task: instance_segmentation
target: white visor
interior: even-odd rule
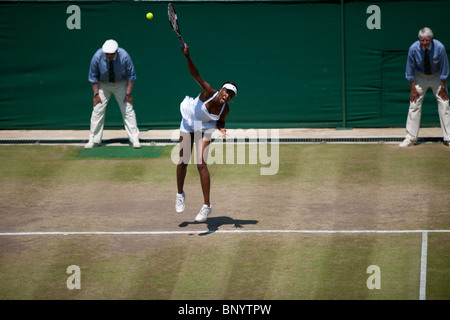
[[[222,88],[225,88],[234,92],[236,96],[237,94],[237,88],[233,85],[229,83],[225,83],[227,84],[224,84]]]

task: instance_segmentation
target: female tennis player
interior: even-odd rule
[[[216,129],[220,130],[221,137],[226,138],[225,120],[230,110],[228,103],[237,93],[238,89],[235,83],[231,82],[224,83],[219,91],[212,88],[212,86],[201,77],[197,68],[190,57],[188,44],[181,50],[186,58],[189,71],[192,76],[201,88],[200,94],[195,98],[186,96],[180,105],[180,109],[182,117],[180,128],[180,148],[179,161],[177,167],[177,186],[178,192],[176,198],[175,210],[179,213],[183,212],[185,208],[185,193],[183,189],[188,166],[191,156],[194,141],[196,145],[196,157],[195,161],[199,172],[204,201],[202,208],[195,218],[195,222],[203,222],[207,220],[207,216],[211,213],[212,209],[210,201],[210,174],[207,165],[208,146],[210,144],[212,132]]]

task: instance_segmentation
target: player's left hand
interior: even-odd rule
[[[227,137],[227,135],[226,131],[228,131],[224,128],[221,128],[220,131],[220,135],[225,141]]]

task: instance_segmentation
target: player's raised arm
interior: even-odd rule
[[[188,66],[189,71],[191,75],[196,81],[200,86],[202,89],[202,95],[204,96],[202,100],[211,96],[214,92],[213,93],[214,90],[208,82],[207,82],[201,77],[199,72],[197,68],[192,60],[190,56],[189,49],[189,47],[186,43],[184,49],[182,49],[182,51],[186,58]]]

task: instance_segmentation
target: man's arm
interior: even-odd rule
[[[420,95],[415,86],[415,67],[414,69],[415,61],[413,55],[413,47],[411,46],[408,51],[408,55],[406,64],[405,77],[409,82],[411,90],[410,93],[410,101],[411,103],[415,103],[419,97]]]
[[[102,102],[102,101],[99,95],[99,89],[98,82],[100,77],[99,66],[99,49],[94,55],[91,60],[89,71],[89,81],[90,81],[93,92],[93,106],[95,106],[100,103]]]
[[[444,46],[443,48],[440,57],[440,63],[441,73],[440,77],[441,81],[441,85],[438,94],[444,101],[448,101],[449,100],[448,96],[447,87],[447,79],[449,75],[449,64],[447,54]]]
[[[132,106],[133,102],[132,91],[134,85],[134,81],[128,81],[127,84],[126,95],[124,99],[124,102],[129,102]]]
[[[100,103],[102,102],[102,101],[99,95],[99,90],[98,83],[96,82],[91,82],[91,86],[93,91],[93,106],[95,106]]]
[[[133,62],[130,56],[127,51],[121,48],[120,51],[122,60],[125,66],[125,77],[127,81],[126,95],[123,102],[127,102],[131,104],[132,106],[133,102],[133,99],[132,92],[134,84],[136,78],[136,74]]]

